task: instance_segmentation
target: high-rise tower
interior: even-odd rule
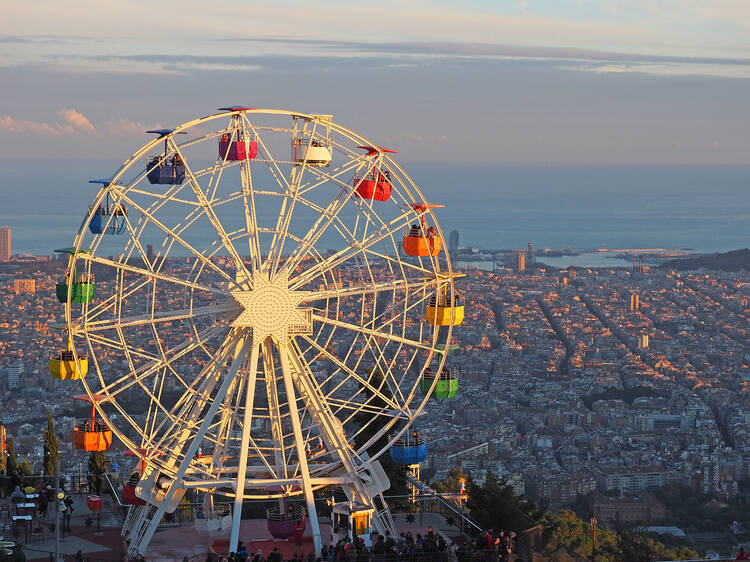
[[[11,230],[7,226],[3,226],[0,230],[0,261],[6,261],[10,259],[11,255]]]
[[[523,251],[516,252],[516,272],[523,272],[526,268],[526,257]]]
[[[454,230],[450,234],[448,243],[450,255],[454,255],[459,247],[459,230]]]

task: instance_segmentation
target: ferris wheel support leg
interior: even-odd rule
[[[193,458],[197,452],[221,405],[247,353],[249,339],[245,338],[243,343],[237,347],[239,352],[235,354],[233,361],[228,372],[225,376],[221,386],[201,424],[195,436],[189,446],[171,485],[152,517],[136,548],[138,554],[145,555],[147,547],[176,491],[180,486]]]
[[[313,416],[329,451],[339,457],[345,470],[351,475],[355,477],[347,492],[350,500],[353,498],[375,509],[373,520],[377,532],[383,535],[388,531],[395,537],[396,530],[389,516],[384,518],[380,513],[387,512],[387,507],[383,499],[384,509],[378,509],[371,494],[367,491],[359,477],[357,465],[344,435],[335,429],[335,416],[331,411],[321,393],[317,388],[309,368],[300,358],[300,353],[293,348],[291,351],[301,394]]]
[[[273,342],[271,338],[267,338],[263,345],[264,374],[271,425],[271,431],[274,444],[274,458],[275,466],[274,474],[278,477],[288,477],[285,460],[285,453],[278,394],[273,358]],[[283,497],[278,500],[280,510],[284,510]]]
[[[299,466],[303,482],[303,489],[306,500],[316,554],[320,555],[322,545],[319,524],[317,516],[309,470],[297,404],[297,400],[289,362],[289,351],[288,344],[279,345],[281,366],[293,430],[295,438]]]
[[[229,548],[230,552],[236,553],[238,545],[246,478],[249,442],[251,430],[257,372],[259,353],[259,343],[251,340],[251,352],[245,389],[245,408],[243,420],[243,427],[236,486],[232,528]]]

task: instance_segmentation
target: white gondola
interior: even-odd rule
[[[332,116],[318,115],[314,120],[293,115],[292,146],[292,160],[295,164],[319,167],[328,167],[332,160],[332,144],[330,136],[330,124]]]
[[[214,509],[212,496],[207,493],[204,498],[203,505],[195,508],[195,527],[198,534],[205,536],[220,536],[229,532],[232,527],[232,517],[231,506],[226,504]]]

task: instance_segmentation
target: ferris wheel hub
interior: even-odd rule
[[[309,292],[290,290],[288,276],[284,271],[269,277],[265,271],[255,271],[249,275],[251,289],[230,291],[233,297],[242,309],[241,313],[233,320],[232,326],[250,328],[256,342],[260,342],[271,336],[276,342],[285,342],[290,335],[312,333],[312,309],[301,307],[300,304],[308,299]]]

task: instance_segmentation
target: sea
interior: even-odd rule
[[[750,206],[750,166],[556,164],[430,163],[402,163],[404,168],[431,202],[446,206],[435,211],[445,235],[457,229],[461,246],[483,249],[525,248],[530,240],[536,248],[572,249],[583,253],[578,256],[544,259],[548,263],[559,266],[574,265],[597,267],[627,263],[592,249],[687,248],[700,253],[734,250],[749,246]],[[14,254],[50,255],[52,249],[70,245],[98,188],[86,182],[89,178],[108,177],[120,165],[116,161],[42,163],[0,163],[0,224],[11,228]]]

